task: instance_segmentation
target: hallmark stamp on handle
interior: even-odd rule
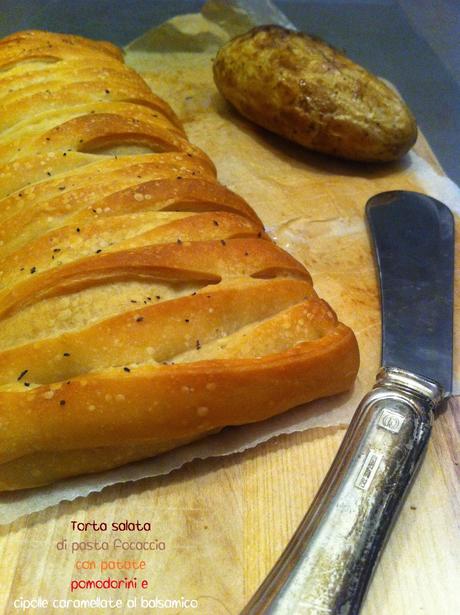
[[[378,427],[381,427],[393,433],[398,433],[403,425],[405,419],[402,415],[395,411],[387,409],[383,409],[380,415],[378,422]]]
[[[366,457],[359,473],[355,482],[355,486],[359,489],[367,491],[369,488],[374,478],[383,457],[383,455],[370,450]]]

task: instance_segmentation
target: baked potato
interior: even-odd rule
[[[416,121],[407,106],[396,92],[381,80],[318,38],[273,25],[255,28],[231,40],[220,49],[213,64],[214,80],[220,92],[242,115],[265,128],[300,144],[310,149],[348,159],[363,161],[390,161],[402,157],[416,141],[417,133]]]

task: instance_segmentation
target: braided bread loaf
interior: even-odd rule
[[[151,92],[143,80],[123,63],[121,52],[109,43],[95,42],[74,36],[26,30],[0,41],[1,134],[0,139],[0,236],[0,490],[34,487],[65,477],[108,469],[156,454],[228,426],[257,421],[313,399],[343,391],[352,385],[359,364],[355,336],[315,294],[306,268],[269,240],[257,216],[245,201],[218,183],[215,168],[207,156],[189,143],[179,121],[169,106]]]

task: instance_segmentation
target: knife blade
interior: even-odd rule
[[[450,392],[452,387],[453,321],[453,229],[452,214],[448,208],[434,199],[422,194],[400,191],[390,191],[369,199],[366,209],[371,234],[373,238],[380,277],[382,317],[382,366],[400,366],[411,372],[431,379],[442,385],[445,391]]]
[[[426,195],[404,191],[391,191],[374,196],[367,202],[366,211],[379,271],[382,312],[382,365],[373,388],[359,404],[333,463],[309,510],[279,560],[243,611],[241,615],[317,615],[356,615],[359,611],[374,570],[390,530],[423,457],[430,436],[434,413],[449,394],[452,384],[454,241],[454,217],[445,205]]]

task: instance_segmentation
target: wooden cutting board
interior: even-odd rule
[[[109,488],[102,492],[70,503],[64,502],[55,507],[0,527],[0,613],[18,613],[12,603],[20,598],[75,599],[113,596],[124,599],[125,607],[112,612],[131,613],[186,613],[179,608],[161,610],[126,607],[127,599],[190,598],[198,599],[200,615],[237,614],[275,562],[310,504],[331,462],[344,434],[344,429],[314,429],[282,437],[241,454],[195,462],[167,476]],[[425,462],[405,504],[377,571],[363,610],[363,615],[457,614],[460,608],[459,585],[460,520],[458,427],[460,404],[452,401],[436,422]],[[145,560],[146,568],[134,575],[149,582],[148,590],[90,591],[70,592],[70,579],[105,577],[98,571],[78,571],[77,562],[111,560]],[[119,536],[125,539],[165,543],[165,551],[141,551],[72,552],[55,548],[59,541],[105,540],[110,543]],[[151,532],[77,532],[72,530],[71,521],[113,522],[126,520],[152,523]],[[110,612],[95,608],[29,609],[26,613],[87,613]],[[133,576],[132,572],[114,572],[113,577]],[[421,139],[418,150],[430,155]]]
[[[327,428],[283,436],[241,454],[193,462],[170,475],[112,487],[81,500],[65,502],[0,528],[0,612],[19,613],[13,601],[39,599],[51,601],[45,608],[26,608],[26,613],[175,613],[196,612],[202,615],[237,615],[279,556],[309,506],[342,440],[344,428]],[[171,101],[183,118],[192,141],[203,147],[216,163],[222,181],[247,198],[270,228],[275,228],[286,245],[280,222],[298,219],[305,215],[305,198],[321,221],[334,216],[360,216],[366,197],[380,190],[418,187],[403,171],[385,169],[362,172],[362,167],[342,165],[327,158],[306,154],[299,161],[297,148],[277,153],[278,141],[245,125],[216,99],[208,72],[202,66],[175,68],[165,62],[145,75],[159,94]],[[427,457],[386,548],[363,609],[363,615],[457,614],[460,610],[459,577],[460,519],[458,426],[460,407],[452,401],[436,422]],[[360,288],[346,277],[350,293],[344,297],[343,289],[330,272],[334,265],[327,250],[323,253],[303,252],[300,244],[293,251],[312,271],[315,284],[349,325],[356,311],[369,310],[369,327],[359,335],[363,359],[362,374],[378,361],[378,305],[366,295],[366,285]],[[137,577],[138,589],[70,591],[71,580],[106,578],[109,574],[116,579]],[[127,521],[152,524],[150,531],[117,532],[73,531],[71,521],[107,523]],[[121,598],[123,607],[115,609],[69,606],[53,608],[52,601],[97,598]],[[143,607],[141,600],[156,599],[197,599],[198,609]],[[163,550],[115,550],[113,541],[118,538],[166,546]],[[145,561],[144,570],[100,571],[102,561]],[[107,541],[108,551],[71,551],[72,542]],[[252,157],[272,178],[283,169],[268,196],[264,179],[252,164]],[[437,165],[422,137],[417,145],[417,152]],[[245,173],[236,170],[240,157],[248,156]],[[81,562],[93,562],[97,569],[79,570]],[[148,581],[148,588],[140,589],[141,580]],[[262,159],[267,151],[276,158]],[[67,549],[57,548],[66,539]],[[346,248],[339,258],[347,260]],[[367,271],[370,280],[375,273]]]

